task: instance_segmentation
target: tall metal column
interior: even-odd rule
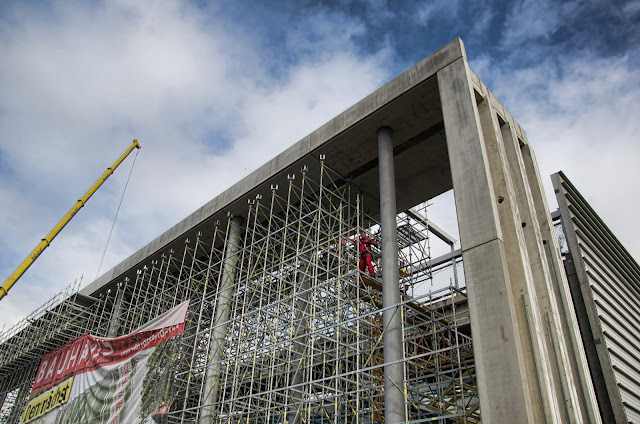
[[[384,353],[385,419],[386,424],[400,423],[406,421],[406,417],[404,401],[404,376],[402,328],[398,268],[398,247],[396,221],[396,202],[393,147],[391,138],[392,132],[389,127],[380,127],[378,131],[378,154],[381,215],[382,255],[383,317],[384,331],[383,335]]]
[[[224,343],[228,324],[230,309],[229,305],[235,280],[235,270],[241,246],[241,229],[243,221],[241,217],[235,216],[230,221],[225,256],[217,301],[215,311],[212,336],[210,343],[209,359],[204,388],[205,393],[203,401],[204,406],[199,420],[199,424],[209,424],[213,422],[215,416],[218,411],[213,406],[217,399],[220,386],[221,362],[223,358]]]

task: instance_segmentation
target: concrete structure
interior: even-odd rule
[[[446,420],[494,423],[601,422],[573,306],[562,270],[561,259],[536,164],[525,132],[470,69],[462,42],[456,39],[287,149],[70,298],[51,305],[36,319],[53,321],[60,311],[74,309],[78,328],[104,335],[117,322],[122,335],[184,298],[191,298],[189,327],[184,338],[185,361],[176,376],[178,390],[172,408],[174,422],[309,421],[389,422]],[[4,336],[0,364],[0,393],[13,399],[3,407],[10,422],[16,418],[39,354],[76,336],[74,332],[53,332],[47,345],[30,343],[36,328],[27,323]],[[459,272],[455,252],[440,261],[430,257],[428,221],[407,210],[453,188],[455,197],[466,285],[455,282],[439,287],[433,285],[440,262]],[[373,232],[381,221],[383,281],[358,276],[356,251],[343,242],[363,228]],[[228,243],[231,216],[244,217],[242,250]],[[23,378],[16,380],[7,370],[24,368]],[[226,337],[222,356],[215,353],[220,336]],[[468,298],[468,311],[460,306],[459,298]],[[238,254],[238,263],[229,266],[228,258]],[[466,328],[470,320],[473,344]],[[219,309],[229,307],[229,318]],[[231,299],[223,298],[231,286]],[[403,262],[398,278],[397,261]],[[117,286],[128,277],[131,283]]]

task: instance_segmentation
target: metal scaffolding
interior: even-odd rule
[[[384,422],[384,383],[382,281],[359,272],[357,243],[350,242],[363,229],[375,238],[380,228],[375,219],[363,213],[363,204],[374,200],[329,168],[321,157],[316,176],[305,166],[299,175],[289,175],[287,187],[272,186],[271,195],[249,199],[244,218],[229,216],[226,222],[216,222],[212,233],[198,233],[195,238],[184,240],[184,248],[172,250],[160,258],[141,265],[135,279],[120,281],[94,297],[80,295],[77,285],[71,286],[0,338],[0,422],[19,423],[41,356],[85,333],[111,338],[126,334],[184,300],[191,299],[184,333],[178,340],[170,423],[329,423]],[[405,409],[409,422],[474,423],[481,421],[461,259],[449,256],[443,260],[431,259],[428,222],[403,213],[397,216],[399,287],[401,299]]]

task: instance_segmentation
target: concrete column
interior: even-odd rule
[[[124,283],[119,283],[117,287],[117,294],[116,303],[114,307],[114,311],[109,324],[108,332],[107,337],[112,338],[116,338],[121,324],[121,320],[120,318],[124,293],[128,283],[128,277]]]
[[[310,250],[301,254],[294,279],[291,283],[294,285],[295,315],[296,324],[293,336],[291,356],[291,363],[296,364],[295,369],[291,373],[290,386],[294,388],[289,391],[292,404],[287,413],[287,421],[292,424],[298,424],[302,422],[306,412],[306,408],[300,406],[304,399],[303,391],[304,389],[305,377],[308,381],[309,376],[305,375],[308,361],[304,361],[308,348],[309,314],[310,304],[309,299],[311,295],[311,285],[312,281],[308,272],[312,254],[316,250]]]
[[[213,405],[217,400],[220,385],[221,363],[223,356],[224,346],[229,318],[230,304],[233,286],[235,282],[235,270],[239,257],[239,253],[242,246],[241,239],[242,233],[241,229],[243,221],[241,217],[233,217],[230,221],[226,249],[215,312],[212,336],[210,343],[209,361],[205,379],[203,407],[199,422],[201,424],[208,424],[212,423],[218,411]]]
[[[470,73],[465,56],[439,71],[437,75],[449,155],[467,286],[479,396],[483,423],[491,424],[512,423],[534,423],[526,367],[533,365],[525,363],[520,338],[520,332],[508,268],[504,239],[497,209],[500,199],[495,195],[476,103],[475,93],[470,81]]]
[[[554,300],[558,311],[557,326],[565,342],[569,357],[573,366],[571,377],[576,388],[581,406],[582,422],[600,423],[601,419],[594,387],[589,374],[589,367],[583,345],[581,341],[580,331],[577,321],[576,312],[566,276],[562,271],[563,265],[560,250],[554,228],[539,172],[534,152],[529,146],[524,131],[522,137],[524,141],[521,146],[518,139],[518,144],[524,165],[527,183],[531,192],[532,202],[540,231],[541,236],[545,243],[546,256],[551,275],[552,289],[555,293]]]
[[[398,265],[398,248],[396,218],[396,204],[393,148],[390,128],[384,126],[378,130],[378,148],[381,218],[381,232],[383,304],[383,323],[384,327],[383,342],[384,346],[385,406],[385,423],[400,423],[406,421],[406,417],[404,401],[404,374],[402,330]]]
[[[559,289],[562,285],[558,278],[561,270],[546,253],[544,249],[558,245],[551,238],[552,225],[549,212],[545,205],[536,204],[536,195],[543,194],[542,185],[537,178],[530,180],[521,150],[524,143],[517,137],[515,125],[510,122],[510,117],[506,116],[507,121],[500,128],[510,166],[511,174],[514,184],[529,258],[534,280],[533,289],[537,295],[540,313],[548,325],[544,326],[544,333],[552,356],[555,360],[551,362],[559,403],[568,421],[577,423],[588,422],[597,422],[597,415],[592,406],[596,403],[589,400],[588,389],[581,380],[580,354],[574,351],[570,334],[570,321],[565,313],[571,305],[564,305]],[[545,209],[546,215],[538,213],[539,209]]]
[[[541,290],[536,290],[536,286],[544,286],[543,281],[547,277],[532,269],[532,259],[529,253],[525,231],[532,229],[533,225],[527,219],[528,209],[519,196],[518,185],[512,175],[515,171],[507,159],[507,153],[491,101],[488,96],[477,104],[488,161],[491,171],[493,189],[498,199],[497,209],[502,230],[506,258],[520,332],[520,337],[529,385],[528,389],[532,405],[532,411],[536,423],[568,421],[566,410],[561,409],[558,400],[564,398],[558,388],[563,384],[555,384],[559,374],[556,360],[550,348],[551,343],[543,336],[549,328],[541,311],[546,294]]]

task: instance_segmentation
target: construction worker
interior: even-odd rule
[[[375,272],[372,261],[372,257],[371,246],[379,247],[378,243],[367,235],[367,234],[363,229],[360,234],[359,238],[350,238],[346,240],[358,243],[359,259],[359,270],[363,273],[367,267],[370,276],[375,277]]]

